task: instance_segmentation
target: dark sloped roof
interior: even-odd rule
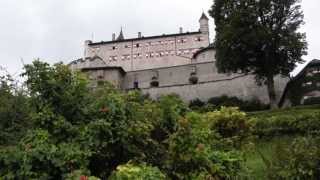
[[[125,40],[124,39],[124,37],[123,32],[121,27],[121,30],[117,39],[117,41]]]
[[[116,66],[103,66],[101,67],[89,67],[81,68],[81,71],[85,72],[88,71],[103,70],[115,70],[113,69],[119,70],[122,74],[126,74],[126,73],[122,67]]]
[[[105,63],[102,58],[96,55],[92,57],[86,57],[85,59],[81,58],[70,62],[68,65],[75,64],[77,64],[79,62],[92,61],[97,59],[101,61],[105,64]]]
[[[147,37],[135,38],[119,40],[111,41],[104,41],[92,43],[89,44],[89,47],[91,44],[91,46],[107,44],[111,44],[121,42],[126,42],[142,40],[151,39],[161,38],[168,37],[182,36],[186,35],[201,34],[200,30],[195,32],[190,32],[182,33],[163,35],[151,36]]]
[[[315,59],[311,61],[297,74],[297,75],[292,78],[291,79],[287,84],[281,98],[279,103],[279,107],[281,107],[282,106],[289,91],[293,83],[299,79],[304,75],[308,68],[316,66],[320,66],[320,60],[316,59]]]
[[[205,19],[205,20],[209,20],[209,19],[204,12],[203,12],[201,16],[200,20]]]
[[[201,49],[195,53],[194,54],[192,58],[194,59],[198,57],[197,56],[203,52],[204,52],[208,50],[214,49],[214,48],[213,44],[208,45],[210,46]]]

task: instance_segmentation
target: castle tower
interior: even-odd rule
[[[202,13],[202,15],[199,21],[200,25],[200,32],[204,33],[205,34],[209,34],[209,22],[208,24],[209,20],[208,17],[204,14],[206,13]]]
[[[117,39],[119,41],[120,40],[124,40],[124,37],[122,28],[121,26],[121,30]]]
[[[91,40],[86,40],[84,44],[84,55],[83,59],[84,59],[90,56],[90,49],[89,44],[93,43],[92,42]]]

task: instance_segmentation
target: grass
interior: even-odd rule
[[[252,112],[248,113],[249,116],[258,117],[256,118],[263,117],[268,117],[282,115],[287,114],[298,115],[302,113],[315,113],[320,111],[320,105],[313,105],[311,106],[298,106],[289,108],[273,110],[262,111]]]
[[[267,179],[267,163],[272,161],[275,156],[277,152],[277,148],[281,146],[285,148],[289,146],[289,145],[295,138],[299,136],[298,134],[291,134],[289,135],[279,135],[279,136],[259,138],[255,140],[255,149],[253,150],[244,152],[246,156],[246,164],[252,176],[252,179],[258,180],[262,180]],[[267,111],[264,111],[248,113],[249,117],[254,117],[261,120],[274,116],[281,117],[288,115],[293,116],[298,116],[302,114],[309,114],[316,113],[320,111],[320,105],[315,105],[313,106],[301,106],[283,109]]]
[[[246,151],[245,154],[246,160],[247,158],[246,164],[248,168],[251,173],[252,179],[258,180],[262,180],[267,179],[267,166],[266,162],[264,159],[264,157],[267,161],[271,162],[275,155],[276,155],[277,149],[279,146],[284,147],[288,147],[289,145],[295,137],[296,136],[277,136],[279,137],[274,137],[270,139],[265,139],[267,138],[256,140],[255,145],[255,150],[251,151]]]

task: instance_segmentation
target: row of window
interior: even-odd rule
[[[320,87],[320,82],[316,82],[308,81],[310,82],[306,82],[302,84],[302,87],[305,87],[313,85],[315,83],[316,86],[319,87]]]
[[[145,43],[137,43],[133,45],[134,48],[147,47],[153,46],[164,45],[174,44],[176,42],[173,40],[165,40],[161,41],[157,41]],[[177,41],[177,43],[184,44],[182,43],[187,43],[188,41],[188,39],[186,38],[179,38]],[[197,42],[203,41],[203,38],[199,36],[199,37],[194,38],[194,41],[199,41]],[[112,50],[116,50],[120,47],[118,46],[114,46],[110,49]],[[128,45],[128,44],[123,47],[125,48],[131,48],[131,45]]]
[[[178,50],[177,52],[173,50],[164,51],[152,52],[148,52],[143,56],[142,53],[136,53],[132,55],[132,58],[135,59],[142,59],[143,57],[147,58],[161,57],[168,56],[173,56],[177,54],[178,55],[186,55],[193,54],[199,50],[200,49],[185,49],[183,50]],[[131,59],[131,55],[127,54],[119,57],[117,56],[111,56],[109,57],[109,61],[117,61],[118,59],[125,60],[129,60]]]
[[[311,75],[316,74],[320,73],[320,67],[316,67],[314,68],[310,68],[308,71],[307,76],[313,76]]]

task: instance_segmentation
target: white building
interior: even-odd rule
[[[220,95],[236,96],[245,100],[256,98],[268,104],[267,88],[264,86],[256,86],[253,75],[235,74],[222,74],[218,73],[215,63],[215,49],[210,45],[209,30],[209,18],[203,13],[199,21],[199,30],[192,32],[183,32],[181,27],[179,33],[147,37],[142,36],[139,32],[137,38],[125,39],[122,29],[117,39],[114,33],[111,41],[103,41],[99,42],[85,41],[85,47],[84,58],[71,62],[70,67],[74,70],[78,69],[88,73],[94,85],[98,85],[100,82],[109,81],[120,89],[127,90],[138,88],[144,93],[149,94],[152,98],[156,98],[164,94],[169,94],[174,93],[180,95],[185,101],[189,101],[198,98],[205,101],[212,97],[222,96]],[[287,78],[277,78],[275,84],[277,94],[279,98],[287,82]]]

